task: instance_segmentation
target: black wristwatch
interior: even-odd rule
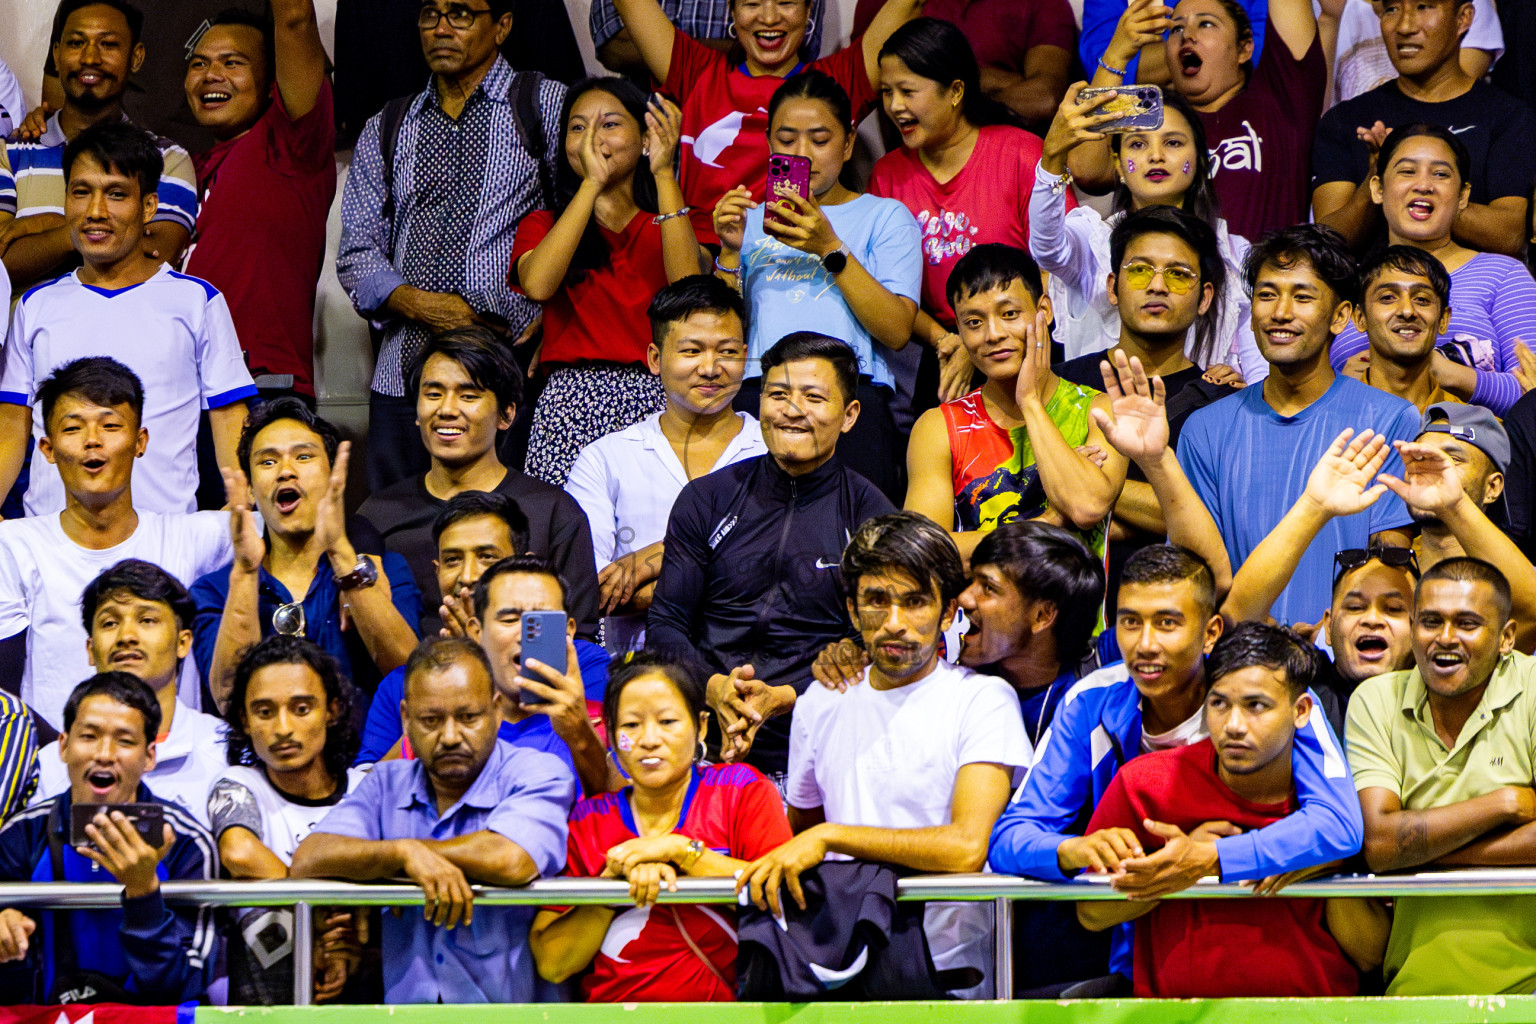
[[[820,261],[823,268],[831,275],[835,277],[845,269],[852,254],[844,243],[838,249],[824,255]]]
[[[374,564],[367,556],[359,554],[357,564],[349,574],[333,576],[333,581],[338,589],[344,591],[367,588],[372,586],[378,581],[378,571]]]

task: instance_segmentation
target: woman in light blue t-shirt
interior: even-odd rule
[[[723,246],[716,265],[721,275],[741,289],[748,308],[748,361],[736,407],[756,414],[761,381],[758,359],[780,338],[798,331],[813,331],[846,341],[859,357],[861,416],[844,444],[845,460],[899,504],[904,498],[901,474],[905,444],[890,413],[894,379],[887,354],[908,345],[916,313],[922,274],[920,227],[909,211],[898,201],[853,192],[838,181],[855,144],[849,97],[836,80],[816,70],[789,77],[768,104],[770,152],[809,157],[811,197],[780,196],[775,220],[764,221],[765,204],[753,203],[745,186],[730,190],[714,208],[714,226]]]

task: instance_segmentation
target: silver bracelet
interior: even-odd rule
[[[660,214],[653,216],[652,221],[653,225],[660,225],[671,219],[679,217],[685,216],[692,212],[692,208],[685,205],[675,212]]]
[[[1050,183],[1050,190],[1053,196],[1059,196],[1073,183],[1074,179],[1071,173],[1070,168]]]

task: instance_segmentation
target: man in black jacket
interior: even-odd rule
[[[120,910],[27,913],[11,907],[0,912],[0,1004],[74,1001],[128,1001],[169,1006],[200,997],[211,978],[216,931],[208,908],[166,907],[160,888],[161,880],[212,879],[218,874],[216,849],[207,831],[184,809],[156,798],[140,781],[144,772],[153,767],[161,714],[157,698],[146,683],[125,672],[96,674],[75,688],[64,709],[65,730],[60,747],[70,779],[70,791],[11,817],[0,832],[0,881],[119,882],[123,887]],[[118,810],[98,813],[86,830],[91,846],[70,846],[71,809],[74,804],[122,804],[131,802],[161,804],[165,825],[151,846]],[[53,916],[50,927],[39,933],[36,925],[45,913]]]
[[[711,681],[711,703],[729,723],[736,717],[725,703],[725,691],[747,685],[767,695],[770,710],[789,704],[811,679],[810,664],[826,644],[854,634],[847,617],[838,565],[849,538],[866,519],[895,510],[877,488],[835,458],[836,442],[857,420],[858,358],[846,343],[812,332],[797,332],[780,340],[762,356],[763,386],[759,417],[769,455],[740,462],[687,484],[674,505],[668,524],[663,561],[647,623],[647,647],[659,650],[696,650],[721,677]],[[789,717],[771,721],[751,746],[750,763],[769,773],[782,775],[787,765]]]

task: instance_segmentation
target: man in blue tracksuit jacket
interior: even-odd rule
[[[1141,753],[1195,742],[1204,736],[1204,657],[1221,633],[1210,569],[1190,551],[1160,544],[1138,552],[1125,566],[1118,599],[1117,634],[1124,663],[1103,668],[1079,681],[1065,697],[1023,783],[992,832],[988,861],[993,871],[1061,882],[1092,866],[1113,869],[1138,855],[1104,833],[1080,837],[1092,810],[1123,763]],[[1204,841],[1173,838],[1164,849],[1137,863],[1133,885],[1146,896],[1183,888],[1189,878],[1218,873],[1224,881],[1263,879],[1354,855],[1363,842],[1362,814],[1340,743],[1322,715],[1313,715],[1295,737],[1294,772],[1300,811],[1261,830]],[[1131,977],[1130,928],[1118,928],[1109,968]],[[1174,875],[1187,881],[1169,885]]]

